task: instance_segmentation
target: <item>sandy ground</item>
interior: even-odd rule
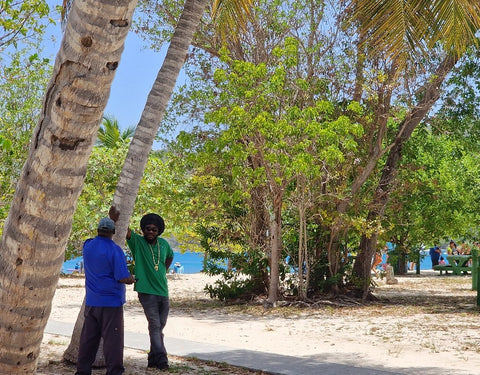
[[[399,283],[395,285],[386,285],[384,280],[376,279],[378,285],[374,293],[380,301],[361,305],[349,300],[331,301],[320,301],[314,306],[307,307],[300,305],[265,309],[260,305],[223,305],[218,302],[212,302],[203,291],[203,287],[214,280],[203,274],[187,274],[169,278],[171,310],[165,332],[166,337],[179,338],[242,349],[253,350],[284,355],[320,358],[324,361],[396,371],[400,369],[407,374],[480,374],[480,324],[476,302],[477,293],[471,290],[471,276],[439,276],[435,273],[422,271],[422,275],[411,274],[397,278]],[[60,278],[53,304],[50,319],[75,323],[84,295],[83,278]],[[127,302],[125,306],[125,331],[147,333],[147,323],[132,287],[127,285]],[[40,361],[41,374],[48,374],[48,360],[60,359],[68,340],[46,335]],[[126,349],[126,374],[139,373],[137,368],[146,365],[146,354]],[[135,362],[136,369],[129,369],[129,362]],[[232,369],[219,373],[234,373]]]

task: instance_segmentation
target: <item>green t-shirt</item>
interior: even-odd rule
[[[158,237],[156,244],[151,245],[146,241],[144,237],[132,231],[130,239],[126,240],[132,254],[135,264],[135,277],[138,279],[134,286],[134,290],[141,293],[151,294],[163,296],[168,296],[168,289],[166,273],[165,260],[174,256],[173,252],[169,244],[165,239]]]

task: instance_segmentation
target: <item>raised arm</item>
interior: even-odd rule
[[[119,219],[120,213],[120,212],[116,207],[112,205],[109,210],[109,217],[115,222]],[[131,238],[131,230],[129,226],[127,229],[126,238],[129,239]]]

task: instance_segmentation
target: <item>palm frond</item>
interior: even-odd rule
[[[430,2],[431,6],[432,23],[434,31],[434,37],[431,43],[434,43],[439,40],[443,40],[446,50],[459,54],[464,52],[470,46],[474,43],[478,43],[478,39],[476,35],[480,28],[480,4],[478,1],[466,0],[445,0],[443,1],[436,1]],[[428,3],[424,0],[423,2]]]
[[[97,134],[97,146],[102,147],[113,149],[116,148],[125,143],[128,143],[132,139],[135,129],[134,127],[129,127],[122,131],[121,132],[118,120],[112,117],[103,117],[103,120]]]
[[[212,18],[218,33],[223,41],[227,35],[235,40],[237,36],[244,28],[251,13],[250,10],[254,0],[214,0],[212,7]]]
[[[366,43],[373,48],[384,52],[393,59],[397,59],[400,55],[409,56],[413,53],[428,54],[428,50],[440,42],[444,47],[446,51],[460,55],[470,46],[478,41],[474,34],[480,29],[480,5],[477,1],[467,0],[351,0],[350,6],[354,20],[366,37]]]

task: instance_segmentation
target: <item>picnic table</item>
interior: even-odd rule
[[[472,271],[472,267],[470,265],[469,267],[469,262],[472,258],[472,255],[447,255],[447,259],[449,264],[452,266],[452,270],[453,274],[457,275],[466,274]]]
[[[437,265],[433,267],[434,270],[439,271],[441,276],[445,271],[445,275],[452,271],[452,274],[457,275],[468,274],[468,272],[472,272],[472,268],[469,264],[469,262],[472,258],[472,255],[446,255],[449,264],[445,265]]]
[[[440,271],[442,275],[442,270],[448,273],[447,270],[451,270],[453,274],[459,275],[463,272],[466,273],[470,270],[472,277],[472,290],[477,291],[477,296],[476,303],[477,307],[480,307],[480,261],[479,250],[476,248],[474,248],[471,255],[447,255],[447,259],[449,264],[445,266],[434,266],[433,268]],[[471,265],[472,266],[468,266],[470,259],[472,260]]]

